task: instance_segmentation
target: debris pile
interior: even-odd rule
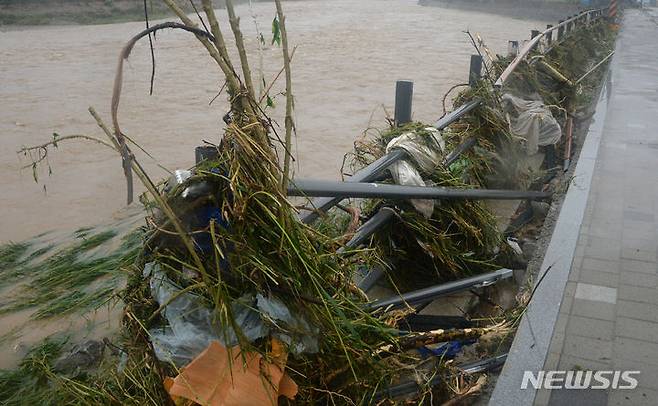
[[[133,173],[149,191],[140,198],[149,212],[142,250],[135,256],[121,299],[125,305],[121,336],[105,342],[97,372],[66,367],[67,362],[56,362],[67,342],[51,339],[31,351],[17,370],[0,373],[0,395],[15,404],[26,399],[8,393],[15,384],[36,403],[206,404],[217,405],[299,403],[358,404],[462,400],[480,392],[488,380],[482,372],[502,364],[501,343],[508,339],[522,306],[483,320],[418,313],[424,305],[378,306],[358,284],[361,271],[385,266],[391,286],[401,293],[509,266],[523,254],[518,243],[502,230],[485,202],[477,200],[394,200],[372,199],[341,207],[351,214],[338,222],[332,212],[314,226],[298,221],[298,210],[288,198],[291,135],[293,131],[290,61],[284,16],[279,0],[272,33],[282,45],[286,83],[286,133],[282,140],[267,114],[267,95],[256,95],[239,23],[230,0],[226,7],[240,63],[232,63],[222,29],[209,0],[201,1],[209,28],[202,29],[171,0],[163,0],[183,22],[156,24],[133,38],[121,53],[112,101],[112,130],[91,110],[114,150],[121,154],[131,201]],[[357,140],[350,164],[356,171],[397,148],[406,151],[406,158],[392,165],[384,183],[464,189],[501,188],[536,191],[546,188],[541,173],[532,173],[525,157],[561,138],[563,104],[582,106],[574,97],[583,86],[567,91],[531,59],[517,71],[504,97],[487,76],[455,98],[455,107],[479,99],[479,107],[440,130],[418,122],[390,128],[373,137]],[[189,171],[176,171],[170,180],[156,184],[148,176],[131,150],[135,142],[121,131],[118,117],[123,65],[137,40],[165,28],[185,30],[195,35],[224,74],[231,107],[220,142],[205,147],[205,158]],[[393,210],[393,221],[373,234],[363,249],[339,250],[360,222],[368,220],[382,210]],[[575,53],[566,43],[541,56],[575,78],[582,68],[569,68]],[[585,62],[592,64],[610,42],[606,29],[597,23],[581,34],[601,41]],[[491,61],[492,75],[500,73],[506,58]],[[543,103],[527,97],[540,93]],[[447,158],[465,144],[461,154]],[[595,88],[595,80],[582,82]]]

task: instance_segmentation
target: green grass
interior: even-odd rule
[[[34,307],[39,307],[31,318],[39,319],[66,314],[76,310],[83,310],[97,307],[109,299],[118,287],[122,269],[133,264],[141,247],[141,232],[136,231],[123,237],[121,246],[108,255],[90,259],[80,259],[80,255],[106,243],[116,236],[116,232],[110,230],[86,237],[77,237],[74,245],[52,255],[42,262],[26,261],[18,261],[17,253],[26,251],[15,244],[3,247],[3,251],[9,252],[1,258],[13,265],[5,269],[8,281],[26,280],[26,284],[11,299],[0,304],[0,314],[17,311]],[[111,276],[109,282],[93,289],[88,286],[93,282],[105,276]],[[47,247],[27,257],[38,257],[51,249]]]
[[[73,291],[41,308],[32,316],[35,319],[42,319],[58,315],[65,314],[75,309],[97,308],[104,304],[115,292],[115,287],[111,286],[107,286],[93,291],[92,293],[87,293],[80,291]]]
[[[112,353],[111,348],[105,347],[103,358],[98,366],[93,368],[73,371],[56,371],[54,366],[60,355],[69,351],[72,346],[67,337],[60,335],[56,335],[47,338],[29,351],[17,368],[10,370],[0,370],[0,406],[51,405],[55,406],[64,405],[160,405],[171,404],[171,401],[162,388],[162,381],[154,369],[152,361],[147,357],[130,356],[135,347],[134,337],[122,336],[113,338],[117,345],[127,352],[129,356],[121,371],[117,371],[119,356]]]
[[[48,338],[29,352],[16,369],[12,370],[0,370],[0,405],[49,405],[66,404],[65,400],[58,392],[57,385],[53,385],[49,378],[52,368],[52,364],[60,354],[66,342],[64,338]]]
[[[29,243],[11,243],[11,242],[0,247],[0,276],[4,277],[4,274],[7,270],[12,268],[19,264],[21,259],[28,249],[29,249],[30,245]]]

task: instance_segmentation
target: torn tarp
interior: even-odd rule
[[[542,100],[528,100],[514,96],[510,94],[504,94],[502,97],[504,109],[509,116],[510,125],[510,129],[513,135],[523,138],[526,142],[526,151],[529,156],[538,152],[538,147],[557,144],[561,137],[561,129],[559,124],[553,116],[547,106],[545,106]]]

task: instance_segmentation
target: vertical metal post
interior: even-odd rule
[[[518,41],[508,41],[508,56],[514,57],[517,56],[519,46]]]
[[[557,41],[559,41],[562,39],[564,32],[564,26],[560,25],[562,24],[564,20],[560,20],[559,23],[559,25],[557,31]]]
[[[535,30],[531,30],[531,39],[533,39],[538,36],[539,36],[540,32],[541,31]],[[539,43],[537,43],[533,48],[533,50],[537,50],[539,47]]]
[[[413,89],[413,82],[408,80],[398,80],[396,83],[395,106],[394,115],[395,126],[399,126],[411,122]]]
[[[546,37],[547,45],[549,46],[551,45],[554,32],[552,31],[548,33]],[[553,26],[552,24],[548,24],[546,28],[548,29],[546,30],[553,28]]]
[[[469,76],[469,86],[474,87],[481,78],[481,74],[482,70],[483,60],[481,56],[477,54],[473,54],[475,55],[471,55],[470,61]]]

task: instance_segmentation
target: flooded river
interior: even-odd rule
[[[295,97],[297,130],[295,170],[298,176],[337,179],[343,154],[351,149],[352,143],[368,126],[385,127],[383,107],[392,112],[395,79],[414,79],[414,119],[432,121],[440,116],[442,96],[453,85],[466,82],[469,56],[474,51],[464,31],[479,32],[493,52],[504,52],[510,39],[527,39],[531,30],[545,27],[545,21],[513,19],[484,13],[418,6],[415,0],[333,0],[285,2],[290,43],[298,46],[293,63],[293,90]],[[125,204],[125,185],[118,156],[98,145],[81,142],[63,143],[48,155],[52,176],[45,166],[39,173],[40,185],[34,182],[31,168],[20,170],[31,161],[15,153],[21,146],[46,143],[54,133],[103,136],[86,110],[93,105],[109,123],[110,96],[117,56],[125,41],[144,27],[142,22],[105,25],[26,28],[0,32],[0,241],[18,241],[50,229],[72,229],[108,219]],[[156,179],[166,174],[158,165],[171,169],[193,165],[193,148],[204,140],[217,142],[222,132],[222,117],[228,107],[223,95],[210,105],[222,82],[219,71],[194,37],[184,32],[158,32],[156,43],[157,72],[154,95],[149,97],[150,56],[146,40],[138,43],[127,65],[120,117],[123,129],[156,158],[139,157]],[[257,36],[252,16],[256,17],[268,43],[262,53],[265,78],[269,81],[281,67],[280,48],[269,46],[271,20],[275,14],[273,3],[254,3],[253,15],[248,5],[237,7],[251,56],[253,72],[258,68]],[[273,116],[280,120],[285,102],[279,95]],[[280,92],[285,83],[276,83],[273,93]]]

